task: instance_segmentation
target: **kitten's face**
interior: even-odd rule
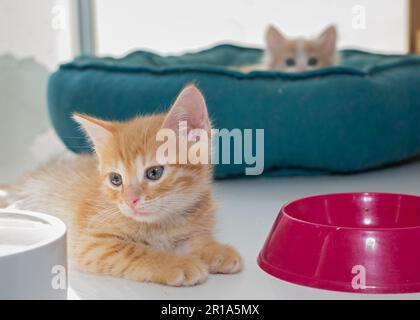
[[[271,25],[267,31],[266,37],[267,47],[266,51],[267,67],[271,70],[281,70],[291,72],[300,72],[308,70],[312,70],[324,67],[331,66],[336,64],[336,29],[332,26],[326,29],[318,38],[312,39],[305,39],[301,38],[295,39],[289,39],[285,37]]]
[[[185,89],[178,98],[168,115],[159,115],[143,117],[139,117],[127,122],[118,123],[114,122],[106,122],[80,115],[75,117],[87,132],[94,144],[100,160],[100,172],[105,193],[124,215],[142,222],[156,222],[177,217],[181,214],[186,214],[203,195],[208,189],[211,182],[211,168],[204,164],[172,164],[160,165],[156,158],[157,150],[161,144],[156,139],[157,132],[163,128],[169,128],[181,121],[186,121],[194,128],[201,127],[206,130],[210,127],[204,100],[197,88],[189,86]],[[186,115],[188,119],[182,117]],[[98,129],[100,133],[94,131]]]

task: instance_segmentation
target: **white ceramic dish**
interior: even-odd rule
[[[65,224],[59,219],[49,215],[34,212],[11,209],[0,209],[0,299],[67,299],[67,279],[66,230]]]

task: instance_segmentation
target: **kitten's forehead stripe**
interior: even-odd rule
[[[140,156],[138,156],[135,161],[135,170],[134,175],[137,179],[139,183],[140,182],[142,181],[144,177],[145,165],[144,157]]]
[[[296,42],[296,58],[297,66],[306,66],[307,57],[307,53],[305,49],[305,41],[302,39],[298,39]]]
[[[126,171],[124,165],[122,161],[118,161],[117,164],[116,169],[117,167],[117,172],[124,176],[126,175]]]

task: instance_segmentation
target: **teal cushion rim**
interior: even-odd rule
[[[143,65],[136,63],[127,63],[123,65],[117,65],[118,62],[126,59],[134,55],[141,55],[151,57],[160,57],[160,55],[149,51],[140,50],[132,52],[120,58],[106,57],[80,56],[71,62],[60,65],[60,69],[94,69],[115,72],[151,73],[160,75],[191,72],[200,73],[209,73],[241,79],[269,78],[274,79],[290,79],[313,78],[322,76],[351,75],[363,77],[396,68],[420,65],[420,56],[416,55],[393,55],[374,53],[353,49],[344,49],[339,52],[342,54],[350,54],[354,53],[370,55],[375,55],[379,57],[395,58],[398,60],[371,65],[362,70],[346,66],[335,66],[314,70],[310,70],[298,73],[291,73],[279,71],[254,71],[247,73],[219,66],[201,65],[195,64],[160,67]],[[230,48],[241,51],[247,50],[262,53],[262,49],[246,47],[230,44],[221,44],[208,49],[194,52],[186,54],[206,53],[217,50],[223,50],[226,48]]]

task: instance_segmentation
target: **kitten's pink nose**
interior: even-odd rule
[[[139,200],[139,198],[138,197],[134,197],[129,200],[128,201],[129,206],[133,208],[135,208],[136,205]]]

